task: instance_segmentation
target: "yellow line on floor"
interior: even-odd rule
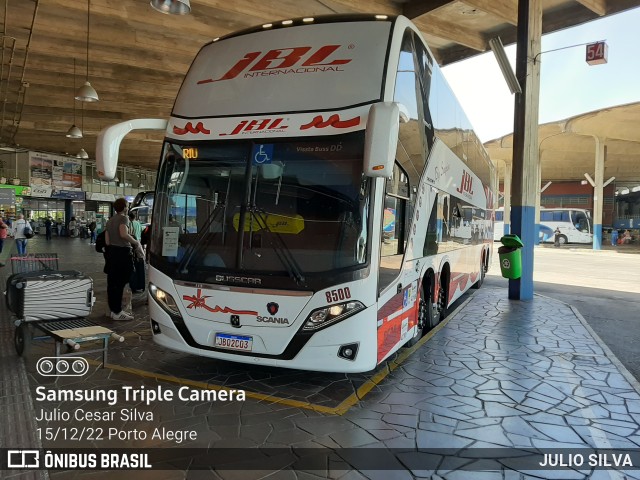
[[[333,415],[343,415],[352,407],[364,398],[370,391],[384,380],[386,376],[397,368],[411,355],[446,325],[471,299],[471,297],[466,300],[453,312],[438,325],[430,331],[413,347],[402,349],[395,359],[387,362],[385,368],[375,374],[335,408],[329,407],[291,399],[278,397],[249,391],[245,391],[246,397],[266,402],[311,410],[321,413]],[[193,387],[210,390],[234,390],[232,388],[172,376],[160,373],[155,373],[135,368],[108,363],[105,367],[112,370],[152,379]],[[101,361],[87,360],[91,364],[97,366],[101,365]]]

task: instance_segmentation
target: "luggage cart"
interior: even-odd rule
[[[55,342],[55,356],[78,355],[77,351],[83,343],[93,341],[102,341],[102,347],[83,351],[82,354],[102,352],[103,369],[106,364],[109,340],[121,342],[125,339],[108,328],[97,325],[83,317],[74,316],[72,312],[57,308],[52,308],[45,312],[31,310],[25,302],[20,303],[15,301],[15,288],[28,290],[29,281],[42,282],[45,277],[62,281],[71,274],[83,275],[78,272],[59,272],[58,267],[58,256],[53,252],[11,257],[12,274],[7,281],[7,289],[5,293],[8,310],[17,318],[14,322],[15,326],[14,344],[17,355],[27,357],[33,339],[53,338]],[[83,312],[89,314],[94,302],[92,282],[86,276],[86,308]],[[34,330],[39,331],[42,335],[34,336]],[[64,345],[69,352],[61,353]],[[17,276],[22,276],[19,280],[13,281]],[[79,290],[75,289],[76,299]],[[59,295],[64,295],[64,288]]]

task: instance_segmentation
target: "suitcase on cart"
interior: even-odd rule
[[[40,272],[19,273],[11,275],[7,280],[6,296],[7,308],[15,314],[18,319],[27,320],[50,320],[80,317],[85,317],[90,314],[94,301],[92,279],[77,271],[38,271]]]

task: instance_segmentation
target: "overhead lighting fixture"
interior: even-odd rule
[[[495,37],[489,40],[489,45],[501,70],[509,89],[512,94],[517,93],[522,93],[522,90],[516,76],[508,59],[502,43],[500,37]]]
[[[84,159],[88,159],[89,157],[88,153],[83,149],[85,148],[81,148],[81,149],[76,156],[77,158]]]
[[[303,22],[308,23],[310,23],[314,21],[314,17],[305,17],[307,18],[303,18]]]
[[[74,97],[73,104],[73,124],[66,133],[66,137],[71,138],[82,138],[83,134],[82,130],[76,126],[76,114],[75,103],[76,101]],[[76,74],[76,62],[75,57],[73,62],[74,68],[73,67],[74,82],[74,92],[76,88],[75,82]]]
[[[87,102],[95,102],[99,100],[98,95],[96,91],[91,85],[89,81],[89,45],[90,23],[90,0],[87,0],[88,9],[87,16],[87,30],[86,53],[86,80],[84,84],[78,91],[75,98],[77,100]]]
[[[151,7],[160,12],[166,14],[173,14],[182,15],[189,14],[191,10],[190,4],[190,0],[151,0],[150,3]]]

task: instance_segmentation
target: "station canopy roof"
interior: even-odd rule
[[[191,15],[164,15],[151,9],[148,0],[58,0],[6,0],[0,7],[5,37],[2,59],[2,110],[0,126],[0,147],[5,151],[17,145],[25,149],[74,154],[83,148],[94,158],[96,138],[102,127],[133,118],[168,118],[181,81],[198,49],[212,39],[242,29],[282,19],[337,13],[364,13],[403,14],[413,20],[421,30],[437,60],[443,66],[488,50],[491,37],[500,36],[506,45],[516,41],[517,0],[279,0],[267,1],[245,0],[191,0]],[[640,0],[543,0],[543,33],[552,32],[640,6]],[[161,132],[133,133],[123,141],[120,156],[122,165],[156,168],[159,159],[162,139]],[[76,102],[74,123],[74,93],[87,78],[87,20],[89,16],[89,80],[98,93],[101,101],[93,103]],[[73,123],[84,130],[84,139],[69,139],[64,135]]]
[[[539,138],[542,182],[552,181],[585,180],[585,173],[594,178],[596,146],[596,137],[602,139],[606,144],[604,181],[615,176],[616,186],[640,186],[640,102],[606,108],[578,115],[567,119],[539,125]],[[511,163],[513,151],[513,134],[489,141],[484,144],[490,156],[498,166],[501,179],[504,174],[499,162]]]

